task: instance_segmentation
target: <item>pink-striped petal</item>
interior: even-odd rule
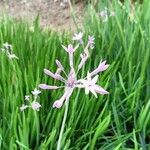
[[[92,76],[93,76],[99,73],[100,72],[105,71],[109,66],[110,65],[106,64],[106,61],[103,61],[103,62],[99,64],[98,68],[97,68],[89,74]]]
[[[64,69],[62,65],[59,60],[56,59],[56,63],[59,69],[60,68],[61,70],[65,70]]]
[[[61,75],[55,73],[55,74],[50,71],[51,70],[45,69],[44,68],[44,73],[49,76],[55,79],[63,81],[61,80],[65,80],[64,79]]]
[[[39,88],[44,89],[54,90],[60,88],[57,86],[52,86],[44,84],[40,84],[39,87]]]
[[[109,94],[109,92],[104,89],[100,86],[99,85],[95,85],[94,88],[95,91],[100,94],[104,95],[105,94]]]
[[[56,75],[49,70],[48,69],[44,69],[44,73],[49,76],[55,79],[56,79]]]

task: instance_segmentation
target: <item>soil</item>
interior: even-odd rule
[[[31,22],[35,19],[38,14],[40,15],[40,23],[42,27],[47,27],[51,28],[55,30],[69,30],[74,31],[76,28],[72,18],[69,5],[65,7],[63,7],[59,4],[61,4],[60,0],[0,0],[0,15],[5,14],[6,14],[14,18],[20,19],[24,19]],[[84,7],[84,6],[83,2],[79,2],[72,6],[76,16],[76,22],[81,25]]]

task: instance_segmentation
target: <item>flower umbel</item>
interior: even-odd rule
[[[60,131],[59,137],[57,145],[57,150],[61,150],[61,144],[67,116],[69,103],[69,100],[75,88],[84,88],[86,94],[89,94],[90,91],[96,98],[98,97],[97,94],[106,94],[110,93],[108,92],[100,86],[95,83],[98,81],[98,73],[103,71],[107,69],[109,65],[106,64],[106,61],[100,62],[99,66],[95,70],[90,73],[88,72],[86,77],[84,78],[78,79],[77,77],[78,73],[80,70],[85,64],[87,60],[90,56],[89,48],[92,49],[94,45],[94,37],[89,35],[87,44],[85,47],[82,53],[80,56],[81,59],[77,68],[77,71],[75,71],[74,64],[74,60],[73,58],[75,50],[78,48],[78,44],[75,48],[70,43],[67,47],[63,45],[62,46],[69,55],[69,58],[70,70],[68,74],[65,71],[60,61],[56,60],[57,69],[55,73],[54,73],[47,69],[44,69],[44,73],[49,76],[50,76],[55,79],[63,82],[65,84],[62,86],[54,86],[45,84],[41,84],[40,83],[39,88],[44,89],[54,90],[60,88],[64,88],[64,93],[61,97],[60,99],[56,100],[53,104],[53,108],[57,108],[58,109],[62,107],[65,102],[65,110]],[[83,44],[82,38],[83,34],[80,32],[79,34],[75,34],[75,35],[72,40],[76,40]],[[32,103],[32,108],[38,110],[41,106],[37,104],[34,103],[34,106]],[[65,77],[62,76],[62,72],[65,76]]]
[[[30,100],[32,97],[29,95],[25,95],[25,99],[24,97],[25,102],[23,102],[27,104],[22,104],[21,108],[20,106],[20,111],[23,111],[28,108],[32,108],[34,110],[39,111],[39,110],[41,106],[39,102],[37,102],[38,96],[41,92],[42,91],[40,91],[35,88],[32,92],[31,90],[31,92],[33,96],[33,100],[31,103]]]
[[[50,70],[46,69],[44,69],[44,73],[49,76],[50,76],[55,79],[58,80],[62,81],[64,84],[64,86],[53,86],[45,84],[41,84],[40,83],[39,88],[44,89],[54,90],[60,88],[64,88],[64,93],[62,97],[58,100],[55,101],[53,105],[53,108],[60,108],[62,107],[64,102],[69,100],[69,99],[73,92],[75,88],[84,88],[86,94],[89,94],[90,91],[96,98],[98,97],[97,94],[103,94],[101,95],[108,94],[110,93],[108,92],[100,86],[96,84],[98,80],[98,76],[97,74],[101,72],[106,70],[109,66],[110,65],[106,64],[106,61],[100,62],[99,66],[94,70],[92,72],[88,72],[86,77],[85,78],[77,79],[77,75],[79,71],[85,64],[90,55],[89,50],[89,48],[93,48],[94,42],[94,36],[90,36],[89,35],[87,44],[85,47],[82,54],[80,55],[81,59],[80,63],[79,63],[77,72],[75,72],[74,65],[73,56],[75,51],[78,47],[78,44],[74,49],[71,43],[66,48],[63,44],[62,46],[68,53],[69,54],[69,58],[70,70],[68,76],[67,74],[64,70],[64,68],[60,61],[56,60],[56,64],[58,68],[56,71],[56,73],[52,73]],[[80,32],[79,34],[75,34],[75,35],[73,38],[73,40],[79,40],[79,43],[82,38],[83,34]],[[63,73],[64,73],[66,77],[66,78],[61,75]]]

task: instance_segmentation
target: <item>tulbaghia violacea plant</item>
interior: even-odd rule
[[[96,83],[98,79],[98,73],[99,73],[106,70],[109,66],[110,65],[106,64],[106,61],[100,62],[99,66],[94,70],[92,72],[88,72],[86,77],[81,79],[77,79],[77,74],[75,71],[73,61],[73,55],[77,48],[78,48],[78,44],[75,48],[70,44],[66,48],[63,44],[62,46],[66,51],[69,55],[69,57],[70,71],[68,75],[67,74],[64,69],[64,68],[58,59],[56,62],[58,68],[56,72],[57,73],[52,73],[50,70],[46,69],[44,69],[44,73],[49,76],[57,80],[59,80],[63,82],[64,84],[64,86],[53,86],[45,84],[41,84],[38,86],[42,89],[54,90],[62,88],[64,88],[64,93],[62,97],[58,100],[55,101],[53,105],[54,108],[61,108],[65,100],[69,100],[70,97],[72,93],[75,88],[83,88],[85,89],[85,93],[88,94],[89,92],[89,91],[93,93],[96,98],[97,98],[97,93],[100,94],[107,94],[109,93],[100,86],[96,84]],[[88,50],[91,46],[93,49],[94,39],[94,37],[91,38],[89,35],[89,39],[87,44],[82,54],[80,55],[81,59],[80,64],[79,62],[77,73],[81,69],[86,62],[89,57],[89,50]],[[61,74],[62,71],[67,77],[67,79],[64,78]],[[92,38],[93,40],[91,40]]]
[[[44,89],[50,90],[54,90],[62,88],[64,88],[64,93],[61,98],[60,98],[53,103],[53,108],[58,108],[58,109],[62,107],[65,102],[66,107],[65,108],[65,112],[59,137],[57,148],[57,150],[60,150],[61,143],[63,131],[68,109],[68,106],[69,100],[75,88],[78,88],[85,89],[85,94],[89,94],[90,91],[96,98],[98,97],[97,94],[103,94],[101,95],[108,94],[110,93],[108,92],[100,86],[96,84],[98,80],[98,73],[105,71],[109,66],[110,65],[106,64],[106,61],[101,61],[98,66],[97,68],[90,72],[88,71],[86,76],[84,78],[78,79],[77,77],[78,73],[85,64],[87,60],[90,56],[89,49],[94,47],[94,36],[89,36],[88,39],[88,41],[83,51],[80,55],[81,59],[77,69],[75,72],[74,65],[74,54],[77,49],[80,46],[78,45],[74,47],[72,46],[74,45],[70,44],[67,46],[62,45],[63,49],[68,53],[69,57],[69,62],[70,70],[68,76],[67,73],[65,71],[63,66],[59,60],[56,60],[57,69],[55,73],[54,73],[47,69],[44,69],[44,73],[49,76],[64,83],[64,86],[56,86],[44,84],[40,84],[39,87],[40,88],[46,90]],[[75,35],[73,39],[79,41],[82,45],[83,40],[82,39],[82,35],[84,35],[80,32],[79,34],[75,34]],[[65,76],[64,78],[62,75],[63,73]]]

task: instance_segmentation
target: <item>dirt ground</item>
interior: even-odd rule
[[[69,6],[64,8],[65,7],[60,6],[60,0],[0,0],[0,15],[4,14],[8,14],[10,16],[17,19],[22,18],[28,21],[32,22],[38,14],[41,16],[41,20],[40,22],[41,26],[45,27],[49,27],[55,30],[70,30],[72,31],[76,29],[72,18],[71,17],[70,8]],[[76,20],[78,24],[81,24],[84,7],[84,6],[83,2],[78,2],[77,4],[73,5],[74,11],[76,15]]]

